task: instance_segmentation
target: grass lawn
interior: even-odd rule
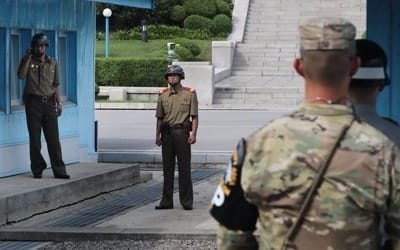
[[[110,40],[109,45],[109,57],[125,57],[148,58],[154,58],[167,57],[167,43],[172,40],[149,40],[148,42],[144,42],[140,40]],[[211,61],[211,41],[205,40],[193,40],[198,44],[201,49],[201,54],[197,57],[197,61]],[[105,57],[105,41],[96,41],[96,57]]]

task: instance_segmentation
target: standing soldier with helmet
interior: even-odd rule
[[[179,183],[179,199],[182,206],[185,210],[193,210],[193,188],[191,176],[191,144],[196,143],[196,138],[198,126],[198,102],[195,89],[182,86],[181,80],[185,79],[185,74],[182,68],[178,65],[172,65],[167,70],[165,76],[169,86],[160,90],[159,95],[156,112],[157,123],[156,124],[156,145],[162,146],[162,156],[164,180],[162,198],[159,206],[154,209],[173,209],[173,191],[175,166],[176,158],[178,163]]]
[[[21,79],[27,78],[24,93],[24,98],[27,124],[29,135],[31,168],[34,178],[42,178],[42,172],[46,167],[46,163],[41,153],[41,132],[42,128],[45,137],[54,177],[64,179],[68,179],[71,177],[67,173],[62,157],[61,145],[59,139],[58,122],[58,118],[62,113],[62,105],[59,86],[60,80],[57,61],[53,58],[46,55],[46,50],[49,45],[48,37],[42,33],[36,33],[31,40],[31,48],[27,49],[26,55],[21,60],[18,70],[18,77]]]
[[[294,69],[305,79],[305,102],[294,112],[271,122],[238,144],[226,173],[214,196],[210,212],[219,223],[218,236],[219,249],[295,249],[299,250],[340,249],[359,249],[368,250],[379,249],[381,241],[380,214],[386,218],[387,226],[387,235],[392,241],[394,249],[400,249],[400,151],[387,137],[367,123],[361,121],[354,112],[348,99],[348,88],[351,78],[356,72],[360,64],[355,47],[355,27],[346,20],[339,18],[318,18],[309,20],[299,26],[300,38],[300,57],[294,60]],[[260,224],[258,240],[253,236],[256,226]]]

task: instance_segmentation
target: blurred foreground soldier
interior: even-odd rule
[[[164,180],[162,199],[159,206],[154,207],[157,209],[173,209],[173,194],[175,163],[177,158],[178,165],[179,181],[179,199],[182,206],[185,210],[193,210],[193,188],[191,176],[191,144],[196,143],[196,138],[198,126],[198,102],[195,89],[182,86],[181,81],[185,76],[183,69],[178,65],[172,65],[167,70],[165,76],[168,82],[169,86],[160,90],[159,95],[156,113],[157,122],[156,127],[156,145],[162,146],[162,156]]]
[[[379,116],[376,110],[376,105],[379,94],[384,88],[385,86],[390,84],[390,80],[386,72],[387,64],[387,57],[383,49],[376,43],[370,40],[364,39],[356,39],[357,55],[361,60],[361,66],[357,72],[353,77],[350,84],[349,93],[355,108],[356,114],[364,121],[365,121],[383,133],[395,143],[400,148],[400,128],[396,122],[387,118],[383,118]]]
[[[49,45],[48,37],[42,33],[37,33],[32,37],[31,44],[31,48],[27,49],[26,54],[21,61],[18,70],[18,77],[22,79],[26,78],[26,83],[24,91],[24,98],[27,124],[29,135],[31,168],[34,178],[42,178],[42,172],[46,167],[46,163],[41,153],[41,132],[42,128],[46,141],[49,155],[53,172],[55,178],[69,179],[71,177],[67,173],[62,157],[61,145],[59,139],[58,122],[58,118],[62,113],[62,105],[60,97],[60,80],[57,61],[53,58],[46,55],[46,50]]]
[[[232,162],[214,196],[210,212],[220,224],[218,231],[218,244],[220,249],[302,249],[306,250],[335,249],[378,249],[380,243],[379,226],[379,214],[383,214],[387,217],[389,237],[393,237],[395,246],[400,247],[397,239],[400,235],[399,163],[400,155],[394,144],[381,133],[366,123],[359,121],[352,111],[347,98],[348,86],[360,63],[355,51],[355,27],[346,20],[338,18],[310,19],[299,27],[300,37],[300,58],[295,59],[294,68],[305,80],[305,102],[293,113],[273,121],[251,135],[246,141],[242,140],[232,157]],[[256,226],[256,220],[248,213],[254,213],[259,223],[259,240],[253,236]],[[244,193],[245,199],[240,199],[240,192]],[[243,216],[251,219],[242,220]]]

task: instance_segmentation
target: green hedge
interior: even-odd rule
[[[149,25],[148,30],[148,36],[149,40],[167,39],[178,38],[178,37],[182,38],[204,40],[210,40],[211,36],[209,27],[205,28],[197,28],[198,24],[195,29],[189,29],[181,28],[177,26],[157,25]],[[128,30],[118,30],[112,34],[112,39],[125,40],[141,40],[141,32],[139,28],[135,28]],[[105,36],[103,32],[96,32],[96,40],[104,40]],[[212,20],[208,19],[206,20],[210,23],[211,22],[210,26],[212,26]]]
[[[215,30],[213,21],[211,19],[198,15],[191,15],[186,18],[184,22],[184,26],[186,29],[199,30],[208,30],[211,32],[213,32]]]
[[[126,58],[97,58],[96,61],[95,80],[97,85],[102,86],[124,86],[147,87],[152,87],[165,86],[165,73],[167,68],[170,63],[169,59],[148,59]]]

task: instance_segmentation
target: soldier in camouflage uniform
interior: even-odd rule
[[[386,135],[400,148],[400,128],[398,123],[390,118],[380,117],[376,110],[376,105],[379,94],[386,86],[390,84],[390,79],[386,73],[387,65],[387,57],[383,49],[376,42],[366,39],[356,39],[357,54],[361,60],[361,66],[357,72],[352,78],[349,89],[349,93],[356,112],[359,117]]]
[[[181,81],[185,76],[183,69],[178,65],[172,65],[167,70],[165,76],[168,81],[169,86],[160,90],[159,95],[156,113],[157,122],[156,129],[156,145],[162,146],[162,156],[164,180],[162,199],[159,206],[155,209],[173,209],[173,189],[174,181],[175,161],[177,158],[179,177],[179,196],[180,202],[185,210],[192,210],[193,206],[193,188],[191,176],[191,144],[195,144],[198,125],[198,102],[195,89],[182,86]]]
[[[218,231],[218,244],[220,249],[331,249],[378,249],[380,244],[379,220],[381,215],[385,216],[387,221],[387,234],[391,239],[395,249],[400,249],[400,194],[399,190],[400,174],[400,153],[396,146],[384,135],[366,123],[359,120],[353,112],[347,97],[348,84],[360,65],[360,59],[355,56],[355,27],[346,20],[338,18],[310,19],[299,27],[300,35],[300,52],[301,58],[295,59],[294,66],[296,70],[305,80],[305,102],[293,113],[273,121],[251,135],[245,142],[239,145],[232,158],[232,163],[217,190],[212,202],[211,213],[220,223]],[[304,205],[312,186],[316,182],[316,187],[308,207]],[[241,191],[246,199],[231,201],[235,193]],[[248,213],[253,213],[258,220],[243,220],[243,216],[249,217]],[[245,208],[230,218],[223,214],[232,214],[238,207]],[[316,178],[323,166],[327,167],[321,178]],[[258,240],[253,236],[258,224]],[[304,216],[299,216],[301,208]],[[221,212],[214,212],[219,209],[225,210]],[[242,221],[241,225],[233,222]],[[322,180],[319,184],[314,180]],[[293,225],[300,225],[297,229]]]

